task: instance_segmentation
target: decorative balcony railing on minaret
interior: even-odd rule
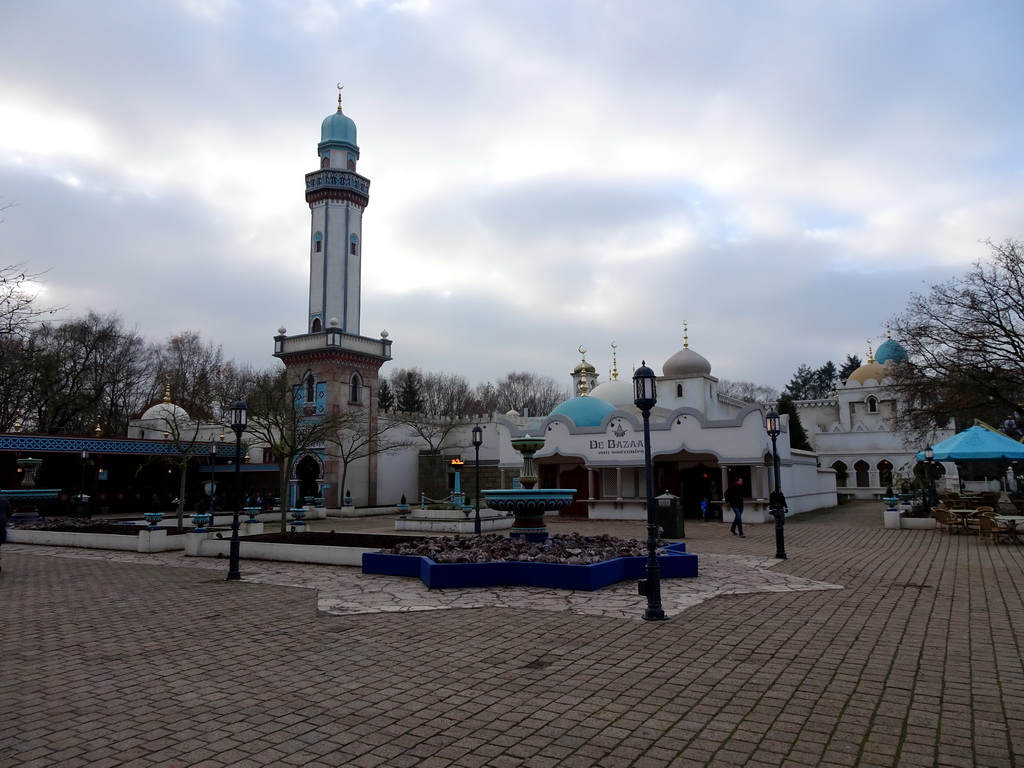
[[[379,340],[344,332],[339,329],[334,321],[325,332],[303,334],[288,337],[284,327],[278,329],[278,334],[275,338],[274,355],[278,357],[329,350],[366,356],[387,361],[391,359],[391,347],[392,343],[386,330],[382,331]]]
[[[340,169],[323,169],[306,174],[306,199],[307,203],[323,201],[348,201],[365,208],[368,203],[370,180],[354,172]]]

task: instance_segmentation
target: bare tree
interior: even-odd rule
[[[495,388],[497,410],[502,413],[513,409],[520,413],[530,412],[535,415],[546,415],[559,404],[569,398],[571,394],[568,387],[559,384],[553,377],[527,372],[513,372],[506,374],[497,381]]]
[[[988,260],[977,261],[963,277],[932,286],[926,294],[912,294],[905,311],[891,320],[892,334],[904,345],[910,359],[888,368],[904,406],[897,411],[896,424],[917,445],[927,444],[937,428],[943,428],[953,419],[958,429],[968,426],[977,418],[999,424],[1024,404],[1024,243],[1010,239],[998,244],[985,240],[990,252]]]
[[[317,414],[308,412],[298,384],[294,382],[284,365],[261,371],[251,371],[244,377],[247,381],[240,395],[245,397],[251,416],[246,430],[254,440],[266,443],[279,464],[278,493],[281,500],[281,531],[286,532],[288,524],[288,501],[290,481],[296,459],[308,452],[319,451],[326,452],[341,430],[352,426],[350,411]]]
[[[769,385],[759,384],[745,380],[736,380],[720,379],[719,384],[719,394],[749,403],[777,402],[780,394],[777,389]]]

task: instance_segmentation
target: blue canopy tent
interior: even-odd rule
[[[931,447],[934,453],[933,460],[954,462],[963,461],[1024,461],[1024,445],[1001,434],[981,426],[974,426]],[[915,456],[920,461],[925,461],[925,454],[923,450]]]

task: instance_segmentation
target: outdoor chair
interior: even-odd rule
[[[993,516],[985,515],[979,516],[979,537],[990,541],[998,541],[999,536],[1006,533],[997,523]]]
[[[957,525],[957,521],[950,519],[947,509],[941,505],[932,508],[932,513],[938,527],[947,533],[950,533],[952,528]]]

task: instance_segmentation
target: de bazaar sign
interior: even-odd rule
[[[642,439],[624,439],[626,432],[620,425],[613,432],[614,436],[601,440],[593,439],[589,441],[589,449],[599,455],[630,455],[644,453],[644,443]]]

